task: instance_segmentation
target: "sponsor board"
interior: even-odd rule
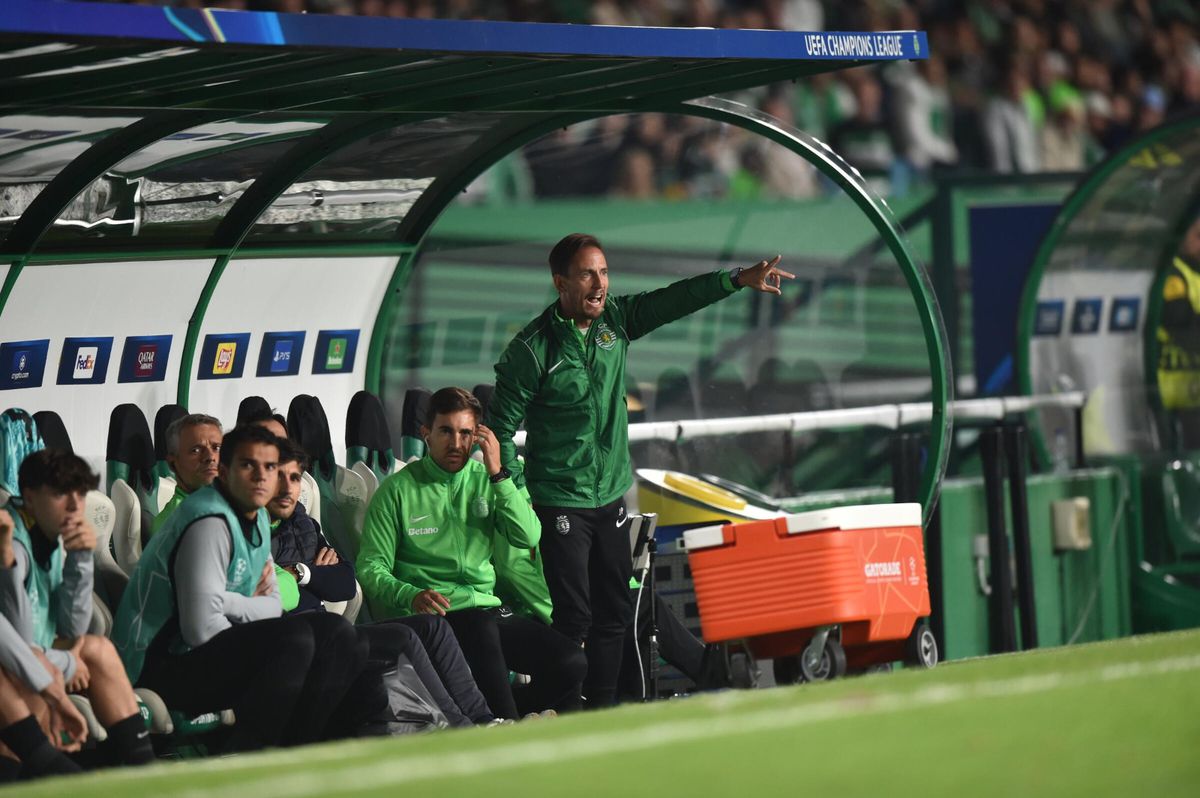
[[[250,337],[250,333],[206,334],[199,359],[197,376],[198,380],[217,379],[239,379],[243,374]]]
[[[313,374],[345,374],[353,371],[359,335],[359,329],[344,329],[342,330],[319,330],[313,354],[312,369]]]
[[[155,336],[130,336],[126,338],[122,350],[118,379],[119,383],[164,381],[172,342],[172,335],[157,335]]]
[[[1109,327],[1110,332],[1118,333],[1133,332],[1137,330],[1140,316],[1140,297],[1134,296],[1130,297],[1114,297],[1110,312]]]
[[[1100,330],[1102,317],[1103,299],[1099,298],[1076,299],[1073,309],[1071,324],[1071,333],[1077,335],[1086,335],[1095,334]]]
[[[40,387],[43,381],[50,339],[39,339],[0,343],[0,390]]]
[[[1061,300],[1046,300],[1037,302],[1033,336],[1058,336],[1062,331],[1065,314],[1065,302]]]
[[[256,373],[258,377],[291,376],[299,374],[305,336],[305,331],[291,331],[287,332],[268,332],[264,334],[259,353]]]
[[[64,340],[57,372],[57,385],[99,385],[106,381],[113,341],[113,337],[69,337]]]

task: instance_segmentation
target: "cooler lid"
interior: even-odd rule
[[[847,530],[892,527],[920,527],[922,523],[922,511],[920,503],[898,503],[836,507],[785,516],[788,534],[794,534],[831,529]]]

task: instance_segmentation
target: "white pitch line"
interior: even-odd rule
[[[256,798],[303,798],[351,789],[360,791],[433,779],[474,776],[518,768],[643,750],[709,738],[717,731],[723,736],[764,732],[815,723],[943,705],[979,698],[996,698],[1041,693],[1061,688],[1135,679],[1153,675],[1200,670],[1200,654],[1155,661],[1118,663],[1082,672],[1055,672],[1007,679],[950,685],[934,685],[906,693],[844,697],[800,706],[768,709],[710,719],[693,719],[653,724],[618,733],[589,733],[570,738],[516,743],[467,751],[388,758],[375,764],[352,762],[330,769],[258,778],[235,785],[238,793]],[[187,798],[207,798],[227,792],[232,785],[219,785],[209,789],[185,789],[174,793],[167,784],[161,794]],[[280,764],[257,756],[211,763],[217,770]],[[301,750],[280,753],[300,766],[336,757],[316,757]],[[137,778],[136,768],[109,772],[116,780]]]

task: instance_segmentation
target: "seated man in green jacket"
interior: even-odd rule
[[[367,513],[357,567],[358,576],[375,617],[383,618],[423,613],[445,615],[457,637],[476,680],[495,716],[506,718],[548,709],[563,711],[577,708],[586,662],[582,649],[546,625],[512,614],[495,594],[496,575],[492,563],[494,540],[503,539],[512,546],[527,549],[537,545],[540,529],[525,491],[517,488],[499,462],[499,444],[490,430],[479,424],[481,408],[477,399],[460,387],[441,388],[431,397],[428,426],[423,428],[429,454],[386,480],[373,497]],[[520,709],[509,683],[509,670],[530,674],[533,683],[519,691]],[[469,458],[475,443],[481,447],[483,463]]]

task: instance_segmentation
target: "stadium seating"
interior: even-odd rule
[[[172,483],[171,488],[174,489],[174,474],[166,460],[167,454],[166,431],[170,424],[187,414],[187,409],[177,404],[169,404],[161,406],[155,415],[153,435],[155,461],[154,473],[161,478],[169,478]],[[160,489],[159,494],[163,494]]]
[[[429,404],[432,393],[423,387],[415,387],[407,390],[404,396],[401,418],[401,460],[407,463],[424,455],[426,448],[420,429],[427,419]]]

